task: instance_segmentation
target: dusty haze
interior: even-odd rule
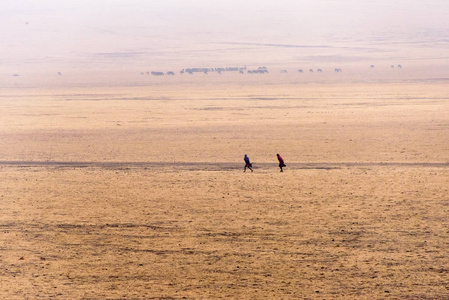
[[[400,80],[419,79],[447,79],[449,32],[449,2],[440,0],[426,1],[355,1],[351,0],[339,1],[312,0],[300,1],[166,1],[6,1],[0,13],[0,33],[2,40],[0,47],[0,78],[3,86],[16,86],[43,85],[98,82],[126,84],[140,81],[132,76],[148,71],[176,71],[189,67],[266,66],[277,73],[281,69],[288,69],[287,81],[299,81],[293,74],[299,68],[322,68],[325,72],[333,72],[334,68],[343,68],[346,79],[375,78]],[[390,66],[404,65],[401,75],[392,72]],[[154,78],[147,78],[140,83],[144,84]],[[57,72],[61,72],[65,79],[56,76]],[[376,70],[369,70],[372,63]]]
[[[334,0],[256,1],[109,1],[13,1],[1,1],[0,27],[0,299],[449,299],[449,183],[449,122],[448,1],[385,0],[377,1]],[[266,66],[269,74],[238,72],[180,74],[181,69],[195,67],[244,67],[248,70]],[[255,172],[243,172],[243,154],[249,155]],[[287,166],[284,172],[279,172],[276,152],[281,154]],[[151,72],[174,72],[174,76],[151,76]]]

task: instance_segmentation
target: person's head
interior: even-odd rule
[[[247,154],[243,155],[246,157],[247,157]]]
[[[276,154],[277,157],[281,156],[278,154],[280,153]]]

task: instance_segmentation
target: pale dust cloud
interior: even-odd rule
[[[238,1],[125,0],[43,1],[2,1],[0,12],[0,257],[0,299],[219,299],[387,299],[448,299],[449,282],[448,231],[449,134],[448,37],[447,1],[264,0]],[[255,172],[243,172],[245,152],[249,155]],[[276,152],[284,158],[286,166],[280,173]]]
[[[373,75],[356,72],[367,71],[372,64],[386,74],[391,66],[407,66],[409,74],[396,78],[445,78],[448,74],[444,70],[448,63],[447,47],[449,42],[449,22],[445,16],[449,8],[449,3],[445,1],[328,1],[195,1],[79,1],[70,3],[53,1],[7,1],[0,15],[1,20],[0,31],[2,37],[0,74],[5,84],[15,82],[24,84],[39,76],[48,76],[46,85],[60,79],[50,77],[57,72],[73,76],[72,81],[76,82],[76,76],[84,78],[99,77],[111,84],[124,80],[133,74],[154,70],[172,70],[178,73],[182,68],[197,67],[267,66],[274,70],[289,69],[289,73],[295,72],[300,68],[325,68],[328,72],[340,67],[357,78]],[[23,78],[10,78],[15,73]],[[386,80],[397,75],[386,75]]]

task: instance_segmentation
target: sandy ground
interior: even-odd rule
[[[401,84],[267,85],[158,85],[143,87],[88,89],[1,89],[0,94],[0,280],[0,298],[9,299],[57,298],[62,299],[215,299],[333,299],[449,299],[449,145],[449,86],[437,83]],[[256,171],[243,173],[243,156],[247,152]],[[283,174],[278,171],[275,155],[279,151],[288,165]]]

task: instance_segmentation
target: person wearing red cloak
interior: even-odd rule
[[[277,158],[279,162],[280,172],[283,172],[283,167],[287,167],[286,166],[282,157],[278,154],[276,154],[277,156]]]

